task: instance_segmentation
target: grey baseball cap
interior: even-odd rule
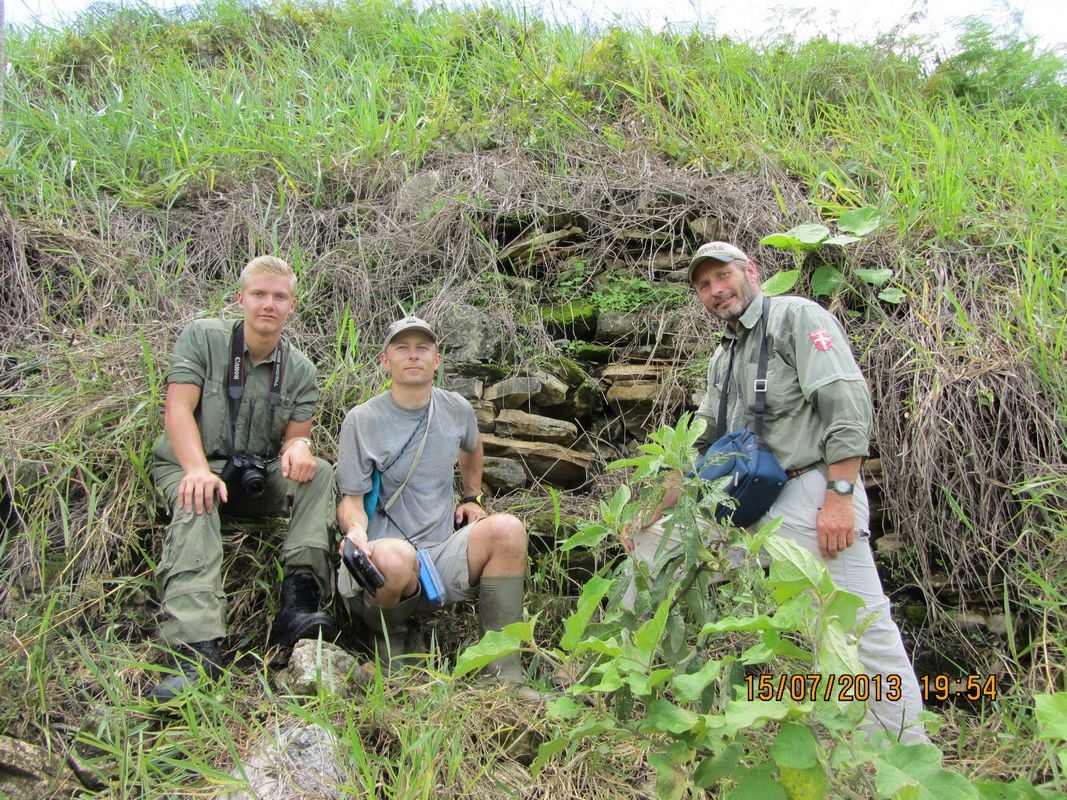
[[[413,330],[419,330],[429,335],[435,344],[439,341],[436,331],[428,322],[416,316],[411,315],[390,323],[386,330],[383,345],[384,350],[396,336],[406,331]]]
[[[711,259],[726,263],[737,261],[749,262],[749,257],[741,249],[727,242],[716,241],[702,245],[692,257],[688,270],[688,281],[692,283],[694,272],[697,267],[705,261]]]

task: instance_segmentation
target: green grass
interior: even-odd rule
[[[515,326],[513,352],[541,357],[530,304],[556,302],[550,287],[610,295],[590,282],[601,261],[555,266],[521,285],[494,262],[495,247],[560,212],[585,216],[606,260],[615,227],[669,229],[684,249],[693,243],[683,224],[693,214],[712,214],[750,239],[865,205],[877,205],[891,224],[842,260],[889,268],[908,299],[894,310],[863,296],[848,299],[865,358],[900,441],[916,429],[934,431],[901,457],[917,484],[955,480],[930,498],[934,525],[916,524],[914,548],[950,561],[975,552],[994,561],[995,595],[1013,626],[1004,654],[1018,690],[977,718],[950,719],[953,758],[973,775],[1062,780],[1025,744],[1032,735],[1028,693],[1064,688],[1065,451],[1067,323],[1063,229],[1066,188],[1064,66],[1003,35],[971,27],[963,57],[929,73],[921,43],[903,40],[861,46],[781,37],[756,46],[703,34],[551,27],[507,7],[465,12],[372,0],[366,3],[279,5],[256,9],[222,1],[179,17],[145,8],[84,16],[69,30],[7,31],[0,155],[0,360],[0,500],[4,501],[1,688],[0,729],[64,750],[75,744],[106,786],[99,796],[169,797],[221,788],[238,757],[275,716],[315,719],[340,737],[351,792],[394,797],[431,797],[437,785],[521,787],[521,766],[489,727],[471,721],[486,707],[476,694],[429,676],[408,687],[374,686],[358,703],[277,696],[253,658],[169,724],[158,719],[138,700],[161,656],[152,644],[151,568],[160,540],[148,472],[152,442],[160,430],[163,364],[176,332],[194,315],[232,311],[233,269],[253,252],[280,252],[298,268],[301,296],[293,334],[319,366],[323,398],[315,449],[329,459],[345,410],[381,389],[373,336],[397,310],[469,299],[501,312]],[[274,554],[242,539],[231,579],[242,588],[236,611],[251,618],[235,646],[255,652],[273,606]],[[640,794],[643,752],[604,753],[592,746],[553,787],[557,797],[588,796],[585,768],[610,797]],[[432,169],[452,182],[407,218],[395,210],[405,179]],[[655,204],[683,184],[678,174],[716,181],[717,192],[683,197],[678,217]],[[547,557],[533,583],[539,590],[570,585],[568,557]],[[534,177],[510,193],[497,191],[484,173],[514,164]],[[636,269],[619,280],[616,300],[628,309],[645,293],[649,275]],[[570,598],[545,597],[541,631],[556,632]],[[565,498],[568,516],[595,514],[594,498]],[[516,507],[560,510],[561,498],[540,495]],[[602,196],[581,192],[609,174]],[[490,166],[448,171],[461,158]],[[766,251],[768,268],[794,266]]]

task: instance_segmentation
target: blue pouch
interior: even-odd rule
[[[417,555],[419,566],[419,580],[424,599],[429,606],[434,609],[442,608],[445,604],[446,594],[444,585],[430,555],[424,550],[418,550]]]
[[[697,472],[704,480],[715,481],[730,476],[725,492],[737,501],[735,509],[720,503],[714,513],[719,522],[731,521],[735,526],[743,527],[754,523],[770,509],[788,479],[787,475],[764,441],[749,429],[741,429],[723,436],[711,445],[697,464]]]

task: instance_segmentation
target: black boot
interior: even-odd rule
[[[330,614],[319,610],[320,595],[313,576],[308,573],[285,576],[282,584],[281,595],[281,608],[272,626],[271,643],[291,648],[298,640],[308,638],[317,638],[320,634],[324,640],[332,639],[335,633],[334,621]]]
[[[202,674],[213,681],[221,675],[221,653],[217,639],[185,644],[179,648],[175,660],[179,673],[168,677],[152,690],[151,697],[156,701],[162,703],[169,702],[195,684]]]

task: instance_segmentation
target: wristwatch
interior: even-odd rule
[[[480,493],[475,495],[465,495],[460,498],[460,505],[467,503],[474,503],[484,509],[484,506],[482,500],[482,496]]]
[[[853,494],[855,488],[853,483],[845,479],[827,480],[827,489],[839,495],[845,496]]]

